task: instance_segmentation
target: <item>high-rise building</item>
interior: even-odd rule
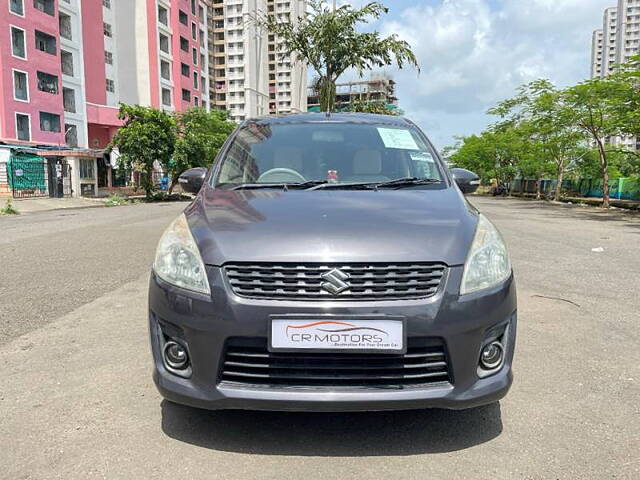
[[[0,10],[0,32],[6,32],[9,42],[2,42],[0,49],[0,139],[4,144],[0,157],[0,190],[11,183],[9,163],[13,152],[45,157],[38,169],[45,170],[36,190],[45,195],[55,190],[48,183],[52,175],[72,171],[65,191],[75,194],[96,192],[100,173],[95,158],[99,158],[122,122],[118,117],[119,103],[136,104],[178,111],[194,106],[209,108],[208,43],[207,11],[209,0],[8,0]],[[23,167],[15,169],[23,181],[26,176]],[[86,156],[87,162],[78,162],[79,154]]]
[[[602,69],[601,76],[605,76],[613,72],[616,61],[617,28],[617,8],[613,7],[605,9],[603,17],[603,39],[602,62]]]
[[[212,107],[229,111],[230,119],[240,122],[246,118],[271,114],[304,111],[306,106],[306,68],[303,64],[277,54],[277,39],[266,31],[260,23],[265,14],[273,14],[283,21],[295,21],[305,12],[306,0],[212,0],[208,16],[209,34],[209,59],[210,101]]]
[[[592,37],[592,44],[591,77],[593,78],[602,76],[602,68],[603,52],[604,48],[603,43],[603,30],[599,29],[594,30]]]
[[[640,0],[618,0],[617,13],[617,25],[618,39],[616,42],[616,63],[626,63],[631,57],[640,54]]]
[[[282,54],[281,39],[270,33],[268,41],[269,95],[269,113],[273,115],[301,112],[307,111],[307,68],[303,63],[295,61],[295,57]],[[306,2],[298,0],[267,0],[268,13],[281,22],[296,22],[305,14]]]
[[[0,64],[2,79],[0,83],[0,139],[35,143],[100,148],[105,147],[121,123],[117,118],[119,103],[139,104],[181,111],[191,106],[208,106],[208,65],[206,13],[206,0],[9,0],[9,8],[0,10],[0,31],[6,31],[11,39],[10,48],[0,48]]]
[[[603,78],[615,72],[618,65],[629,61],[631,57],[640,54],[640,0],[618,0],[617,6],[604,9],[602,29],[594,30],[592,38],[591,71],[591,78]],[[609,143],[629,149],[638,149],[638,139],[631,137],[616,137],[605,140]]]

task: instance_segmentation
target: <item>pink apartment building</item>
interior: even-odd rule
[[[99,186],[111,185],[111,166],[103,151],[121,123],[117,117],[119,103],[147,105],[168,110],[182,111],[192,106],[208,107],[207,1],[202,0],[0,0],[0,30],[8,41],[0,41],[0,192],[16,196],[96,194]]]

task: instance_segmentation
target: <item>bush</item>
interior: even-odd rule
[[[0,208],[0,215],[18,215],[19,211],[13,206],[11,199],[7,199],[6,203],[4,207]]]
[[[127,203],[127,200],[123,197],[119,195],[114,193],[114,194],[110,195],[107,200],[106,199],[105,205],[110,207],[123,205]]]

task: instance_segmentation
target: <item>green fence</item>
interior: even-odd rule
[[[42,157],[26,154],[17,154],[11,156],[7,164],[8,183],[15,195],[22,196],[22,194],[37,195],[47,195],[45,168],[47,168],[46,162]]]
[[[587,197],[602,197],[603,193],[603,181],[596,179],[570,179],[563,181],[562,190],[563,194],[568,195]],[[640,178],[636,177],[623,177],[610,180],[609,182],[610,198],[630,200],[640,200]],[[517,192],[536,193],[536,181],[531,179],[515,179],[511,186],[511,192]],[[553,180],[542,180],[540,188],[542,193],[546,195],[555,191],[557,181]]]

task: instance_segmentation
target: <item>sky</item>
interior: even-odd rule
[[[421,74],[412,69],[387,68],[383,71],[393,75],[398,84],[397,95],[405,115],[415,121],[439,148],[454,144],[455,137],[479,132],[496,119],[484,113],[499,101],[511,97],[519,85],[538,78],[547,78],[561,87],[577,83],[588,78],[590,71],[591,36],[594,29],[601,28],[603,9],[616,4],[617,0],[382,0],[391,11],[372,26],[384,35],[395,34],[410,43],[420,65]],[[365,0],[342,1],[357,6],[364,4]]]

